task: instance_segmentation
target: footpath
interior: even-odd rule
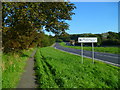
[[[27,64],[25,68],[25,71],[22,75],[20,82],[18,84],[17,88],[33,88],[37,87],[36,80],[35,81],[36,76],[35,78],[34,64],[34,56],[36,52],[36,50],[34,50],[34,51],[30,57],[27,61]]]

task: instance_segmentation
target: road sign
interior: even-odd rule
[[[83,43],[92,43],[92,54],[93,64],[94,62],[94,43],[97,43],[97,37],[79,37],[78,39],[78,43],[81,43],[81,50],[82,62],[83,64]]]
[[[79,37],[78,40],[79,43],[96,43],[97,42],[97,38],[95,37]]]

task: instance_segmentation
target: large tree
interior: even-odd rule
[[[31,26],[38,29],[38,28],[45,27],[46,30],[49,31],[50,31],[56,34],[62,32],[67,29],[68,29],[68,24],[64,22],[66,21],[64,20],[71,20],[71,17],[74,13],[71,11],[75,8],[74,4],[66,2],[33,2],[35,3],[27,2],[6,2],[2,4],[3,6],[3,24],[4,26],[7,25],[11,27],[15,27],[18,23],[22,22],[26,23],[24,22],[31,24]]]
[[[69,2],[5,2],[3,3],[2,4],[3,8],[2,11],[2,17],[3,23],[2,21],[3,27],[3,47],[7,49],[15,48],[20,49],[29,48],[29,47],[36,38],[39,37],[37,33],[37,32],[42,31],[43,26],[44,27],[46,31],[51,32],[56,34],[60,34],[69,28],[69,25],[64,21],[66,20],[70,20],[73,18],[71,17],[74,13],[71,11],[75,9],[75,5]],[[6,30],[6,27],[10,27],[8,28]]]

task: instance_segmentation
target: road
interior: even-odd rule
[[[120,66],[120,60],[119,62],[120,55],[116,54],[104,53],[98,52],[94,52],[94,56],[95,60],[97,60],[107,63],[117,66]],[[81,55],[81,50],[77,49],[70,48],[64,47],[59,45],[59,43],[57,43],[53,46],[57,49],[61,49],[60,50],[75,54],[80,55]],[[92,58],[92,53],[93,52],[89,51],[84,50],[83,53],[84,57]]]

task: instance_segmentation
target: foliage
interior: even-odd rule
[[[57,38],[63,40],[65,42],[69,42],[70,40],[70,35],[68,33],[64,32],[63,32],[58,36],[57,37]]]
[[[81,44],[76,41],[78,41],[78,37],[97,37],[98,39],[98,43],[94,45],[101,45],[101,35],[99,34],[90,34],[92,33],[88,34],[70,34],[64,33],[66,34],[62,34],[58,36],[58,38],[63,40],[65,42],[69,42],[71,40],[75,40],[76,43],[74,44],[79,45]],[[89,43],[86,45],[91,45]]]
[[[56,42],[63,42],[63,40],[61,39],[57,39]]]
[[[71,17],[74,13],[71,11],[75,9],[75,5],[69,2],[3,2],[2,5],[3,7],[2,12],[3,10],[2,17],[3,22],[2,20],[3,30],[2,28],[3,34],[3,42],[4,52],[17,51],[21,50],[22,49],[27,49],[31,47],[35,47],[39,42],[40,40],[42,44],[43,42],[42,46],[46,46],[50,45],[52,40],[54,41],[52,38],[48,39],[49,37],[45,35],[42,35],[37,32],[39,32],[43,34],[43,27],[44,27],[46,31],[51,32],[57,34],[59,34],[63,32],[68,29],[69,26],[66,22],[65,24],[65,20],[70,20],[73,18]],[[37,38],[40,37],[41,39],[41,40]]]
[[[32,27],[31,29],[27,29],[28,25],[26,22],[26,24],[24,23],[19,23],[19,25],[14,28],[14,29],[10,27],[8,29],[4,28],[3,29],[2,38],[4,50],[3,51],[5,52],[16,51],[24,49],[28,49],[33,42],[36,38],[37,32],[33,31],[32,32]],[[22,27],[19,26],[23,25],[22,26]]]
[[[113,45],[120,45],[120,40],[116,39],[106,39],[108,40],[103,40],[102,45],[110,45],[108,46]]]
[[[55,41],[56,40],[52,37],[54,36],[50,36],[43,34],[45,33],[39,33],[39,37],[38,40],[39,38],[38,46],[40,47],[44,47],[52,45]]]
[[[81,34],[70,34],[66,37],[62,36],[59,36],[59,38],[66,42],[65,38],[66,39],[69,37],[68,41],[73,40],[75,40],[76,42],[76,45],[80,45],[81,44],[77,42],[78,41],[78,37],[97,37],[98,38],[98,42],[94,44],[96,45],[94,46],[105,46],[116,45],[120,45],[120,33],[112,32],[106,32],[108,33],[99,34],[93,34],[89,33]],[[87,43],[85,44],[90,46],[92,44]],[[108,35],[106,36],[104,36],[104,34]]]
[[[29,2],[4,2],[3,4],[2,2],[3,8],[3,23],[4,27],[6,25],[10,25],[8,26],[12,27],[16,26],[21,20],[22,22],[27,21],[30,25],[31,23],[31,25],[34,29],[37,28],[37,29],[42,27],[44,26],[47,31],[50,31],[57,34],[60,32],[64,31],[64,30],[68,29],[68,24],[63,20],[71,20],[71,15],[75,14],[71,11],[75,8],[74,4],[73,4],[69,2],[31,2],[33,3]]]
[[[81,64],[81,57],[79,56],[74,55],[64,52],[54,49],[51,47],[46,47],[44,48],[39,48],[35,56],[35,67],[37,79],[37,83],[39,84],[39,88],[118,88],[120,87],[119,80],[120,79],[118,76],[120,68],[118,67],[103,63],[99,61],[95,61],[95,64],[93,64],[91,59],[85,58],[84,59],[84,64]]]
[[[110,32],[108,32],[109,36],[108,34],[107,39],[111,40],[114,39],[120,39],[120,34],[118,33],[108,31]]]
[[[32,49],[26,50],[24,50],[19,53],[13,53],[15,54],[11,53],[6,53],[8,54],[3,53],[2,56],[2,88],[16,88],[16,87],[18,83],[18,81],[19,81],[23,71],[24,71],[24,68],[26,64],[26,60],[27,60],[31,53],[34,49],[30,48]]]

